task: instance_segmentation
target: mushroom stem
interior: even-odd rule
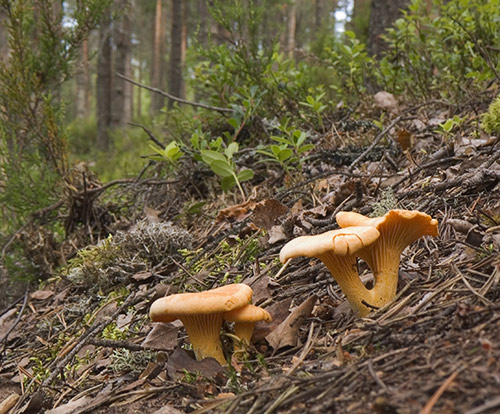
[[[355,255],[341,256],[330,254],[322,254],[317,257],[325,264],[336,281],[352,307],[358,316],[365,316],[374,309],[366,305],[367,304],[377,307],[381,305],[377,298],[379,295],[375,289],[367,289],[360,279],[357,269]]]
[[[256,323],[257,322],[235,322],[234,327],[234,333],[240,340],[241,344],[235,344],[235,350],[239,350],[246,347],[250,344],[253,333]]]
[[[201,360],[205,358],[211,357],[215,359],[222,365],[226,364],[226,360],[222,351],[222,345],[220,339],[220,332],[222,325],[222,313],[213,313],[209,314],[189,315],[183,315],[179,318],[183,323],[191,343],[197,360]]]

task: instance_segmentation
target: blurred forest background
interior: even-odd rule
[[[125,216],[130,219],[148,203],[147,197],[107,191],[142,179],[152,193],[176,180],[186,189],[184,197],[171,198],[165,219],[196,212],[209,194],[232,194],[232,203],[247,199],[253,186],[262,181],[272,165],[292,183],[301,174],[304,157],[317,142],[348,121],[367,122],[368,127],[383,128],[389,122],[383,115],[370,113],[367,97],[379,91],[391,92],[406,105],[437,101],[454,108],[458,115],[466,106],[482,108],[477,120],[491,134],[499,129],[498,112],[487,110],[500,80],[500,5],[498,1],[466,0],[435,1],[343,0],[288,1],[74,0],[56,2],[47,0],[0,1],[0,161],[0,239],[3,277],[34,280],[47,278],[79,248],[105,238]],[[367,132],[365,142],[330,142],[332,147],[368,145],[374,134]],[[447,132],[460,123],[460,117],[441,127]],[[210,182],[209,189],[199,183]]]

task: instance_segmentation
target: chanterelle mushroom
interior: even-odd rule
[[[366,261],[373,271],[375,281],[372,298],[366,300],[368,304],[379,307],[384,305],[395,297],[397,287],[400,256],[404,249],[423,235],[438,236],[438,222],[426,214],[418,211],[400,210],[391,210],[382,217],[370,218],[354,212],[339,212],[336,216],[336,220],[340,227],[350,229],[354,226],[372,226],[380,232],[380,237],[372,244],[358,251],[359,257]]]
[[[371,303],[372,297],[372,291],[367,289],[362,282],[357,271],[357,264],[356,253],[374,243],[379,237],[379,232],[374,226],[356,226],[326,232],[318,235],[302,236],[290,241],[281,249],[280,256],[281,263],[285,263],[288,259],[300,256],[314,257],[319,259],[325,264],[345,295],[354,310],[361,315],[366,315],[370,310],[363,302]]]
[[[213,357],[221,364],[226,364],[220,340],[220,332],[224,313],[246,305],[250,302],[253,292],[249,285],[239,284],[232,284],[210,290],[193,293],[183,293],[171,295],[157,300],[151,305],[150,316],[153,322],[171,322],[177,319],[181,320],[187,332],[197,359],[199,360],[209,357]]]
[[[244,306],[225,313],[223,315],[223,319],[229,322],[234,322],[234,333],[243,344],[235,344],[235,352],[243,349],[250,344],[252,336],[256,323],[260,321],[271,322],[273,317],[264,309],[251,304],[248,304]]]

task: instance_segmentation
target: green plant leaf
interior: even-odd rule
[[[254,171],[249,169],[245,169],[241,171],[240,171],[237,177],[240,182],[242,182],[250,180],[254,177]]]
[[[225,159],[224,161],[220,160],[215,160],[210,163],[210,167],[214,173],[221,177],[226,177],[233,176],[235,173],[233,168]]]
[[[239,148],[239,146],[237,142],[233,142],[228,145],[229,146],[225,149],[225,153],[228,159],[230,159],[234,156],[232,155],[237,152]]]
[[[238,130],[240,125],[239,121],[234,118],[230,118],[228,121],[229,124],[236,130]]]
[[[222,154],[216,151],[210,150],[201,150],[200,152],[202,159],[205,163],[209,165],[213,162],[217,160],[218,161],[222,161],[227,162],[227,161],[226,157]]]
[[[221,180],[221,187],[223,191],[227,191],[231,189],[236,185],[236,181],[233,175],[228,177],[223,177]]]
[[[280,162],[283,162],[288,159],[293,155],[293,151],[291,149],[287,148],[285,148],[280,151],[278,155],[278,158]]]

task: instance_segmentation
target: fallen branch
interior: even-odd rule
[[[145,89],[155,93],[159,94],[172,100],[177,102],[193,106],[224,113],[229,113],[233,112],[233,109],[213,106],[186,100],[172,95],[160,89],[156,88],[140,83],[121,74],[116,73],[117,76],[128,82]]]

